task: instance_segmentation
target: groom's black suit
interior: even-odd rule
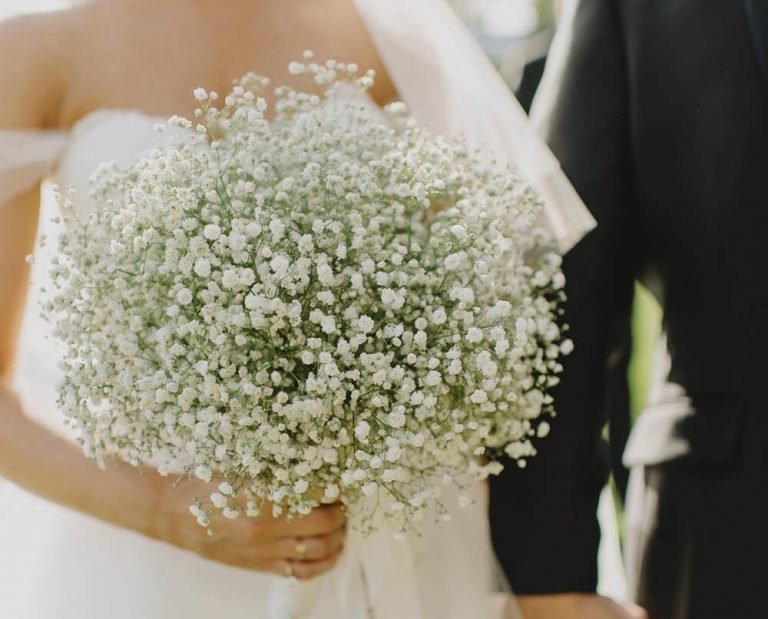
[[[606,418],[626,419],[627,401],[610,381],[626,357],[633,278],[644,280],[663,305],[669,367],[630,440],[624,459],[635,467],[629,519],[629,576],[631,591],[655,619],[755,619],[768,617],[768,396],[764,390],[768,375],[768,0],[577,0],[551,57],[539,101],[549,144],[600,225],[566,259],[569,299],[567,317],[576,346],[556,395],[559,417],[526,470],[511,467],[492,483],[491,517],[495,544],[514,589],[524,593],[590,591],[595,587],[596,501],[608,469],[608,453],[600,443],[601,428]]]

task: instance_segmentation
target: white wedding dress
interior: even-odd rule
[[[0,484],[0,617],[11,619],[211,619],[259,619],[267,616],[266,604],[277,577],[227,567],[54,505],[7,482]],[[543,221],[565,249],[583,235],[593,222],[550,153],[533,132],[519,107],[482,53],[443,0],[357,0],[357,5],[397,88],[417,118],[437,132],[464,136],[472,145],[488,147],[500,160],[517,163],[548,203]],[[454,519],[447,524],[424,524],[417,535],[399,543],[384,535],[362,542],[353,535],[339,566],[312,583],[312,619],[368,618],[359,567],[364,564],[375,619],[501,619],[506,598],[502,593],[491,547],[482,486],[475,487],[476,503],[468,509],[453,509]],[[137,111],[106,109],[90,113],[68,132],[0,131],[0,209],[7,208],[9,198],[51,174],[61,185],[79,188],[78,208],[87,210],[88,178],[98,163],[111,159],[127,166],[169,138],[153,129],[160,120]],[[19,348],[15,384],[30,414],[53,431],[67,435],[55,409],[58,347],[46,335],[50,327],[39,318],[34,292],[48,271],[51,250],[38,256],[33,272],[33,285]]]

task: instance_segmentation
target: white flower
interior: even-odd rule
[[[367,439],[370,432],[370,425],[367,421],[363,420],[357,424],[354,431],[356,438],[360,441],[365,442]]]
[[[424,382],[428,386],[434,386],[439,385],[442,381],[442,377],[440,373],[434,370],[430,370],[425,377]]]
[[[470,343],[480,343],[483,339],[483,331],[476,327],[472,327],[467,331],[466,338]]]
[[[340,493],[339,487],[335,483],[330,485],[326,486],[323,497],[325,501],[330,502],[335,500],[339,497]]]
[[[365,315],[359,318],[357,324],[357,328],[360,332],[365,334],[369,333],[374,329],[375,325],[374,321],[369,316]]]
[[[203,232],[205,238],[211,241],[215,241],[219,239],[221,235],[221,228],[216,224],[209,224],[204,227]]]
[[[487,393],[481,389],[476,389],[470,396],[470,401],[476,404],[482,404],[488,400]]]
[[[387,422],[390,427],[396,428],[400,428],[404,427],[406,423],[406,419],[404,411],[402,407],[398,407],[387,415]]]
[[[494,321],[504,318],[508,317],[512,311],[512,307],[509,302],[504,300],[499,300],[493,307],[488,310],[488,316],[489,320]]]
[[[210,495],[211,503],[217,508],[221,509],[228,505],[228,500],[222,493],[215,492]]]
[[[466,254],[463,252],[458,252],[448,256],[444,262],[445,268],[449,271],[455,271],[461,268],[465,262],[466,258]]]
[[[333,271],[329,265],[325,263],[317,266],[317,273],[319,281],[324,285],[329,286],[333,286],[335,281]]]
[[[275,218],[271,220],[269,224],[269,228],[273,235],[273,239],[278,242],[282,237],[285,231],[285,226],[280,219]]]
[[[404,296],[395,290],[388,288],[384,288],[381,293],[381,300],[384,305],[389,306],[396,310],[402,308],[405,302]]]
[[[233,232],[229,234],[228,239],[230,248],[234,251],[242,251],[246,247],[247,243],[246,237],[244,235],[237,233]]]
[[[210,261],[204,258],[200,258],[195,261],[194,266],[194,272],[199,276],[205,278],[209,277],[211,274],[211,268]]]
[[[187,288],[181,288],[176,294],[176,300],[179,305],[185,306],[190,304],[192,302],[193,298],[192,292]]]
[[[474,302],[475,296],[473,290],[467,287],[463,287],[457,286],[451,290],[451,298],[457,300],[462,303],[466,304],[470,304]]]
[[[271,260],[270,265],[271,268],[277,278],[280,279],[284,278],[287,274],[288,270],[290,266],[290,262],[286,256],[282,255],[277,255]]]
[[[327,334],[332,334],[336,332],[336,322],[334,317],[328,315],[323,317],[321,324],[322,331]]]
[[[229,289],[234,288],[240,285],[240,281],[239,272],[235,269],[228,269],[223,272],[222,277],[222,287]]]
[[[464,226],[456,224],[456,225],[451,226],[450,230],[453,235],[460,239],[464,239],[466,235],[466,229]]]
[[[207,467],[201,465],[195,468],[195,475],[197,478],[206,482],[210,482],[212,478],[212,474],[211,470]]]
[[[209,362],[206,360],[201,360],[194,365],[195,370],[198,374],[203,375],[207,374],[209,367]]]
[[[388,462],[397,462],[400,458],[402,454],[402,448],[397,445],[388,448],[385,454],[385,460]]]
[[[249,222],[245,228],[245,232],[248,238],[254,238],[259,236],[262,232],[262,227],[259,223],[255,222]]]

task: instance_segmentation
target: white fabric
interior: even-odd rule
[[[68,141],[68,133],[60,131],[49,131],[43,132],[20,130],[0,131],[0,206],[15,195],[30,189],[49,173]]]
[[[0,616],[18,619],[94,619],[105,616],[116,619],[168,619],[181,616],[200,619],[219,615],[224,607],[230,619],[268,619],[267,607],[280,580],[274,577],[225,567],[43,501],[10,484],[0,485]],[[361,584],[361,565],[365,571],[376,619],[462,619],[475,616],[501,619],[505,596],[497,594],[495,566],[491,548],[482,486],[475,487],[477,504],[466,510],[459,510],[454,492],[445,498],[455,515],[453,522],[435,526],[429,516],[420,533],[399,544],[383,531],[364,541],[352,533],[342,562],[330,573],[300,590],[310,609],[307,619],[365,618],[366,599]],[[88,171],[101,161],[113,159],[128,165],[144,152],[170,138],[153,130],[158,120],[136,112],[103,110],[90,115],[76,127],[57,167],[59,182],[78,189],[80,216],[90,208],[86,195]],[[39,317],[34,284],[18,348],[16,385],[30,413],[55,432],[67,435],[55,408],[55,385],[60,377],[55,361],[59,356],[55,340],[49,338],[49,326]],[[44,282],[56,244],[51,241],[33,266],[33,281]]]
[[[45,502],[6,483],[0,489],[0,616],[16,619],[136,619],[206,618],[225,615],[230,619],[258,619],[264,616],[276,578],[222,566]],[[546,199],[546,215],[543,222],[566,250],[594,224],[550,153],[529,126],[524,114],[475,43],[443,0],[357,0],[358,7],[398,90],[417,118],[435,131],[465,137],[474,146],[491,148],[500,162],[516,164]],[[384,532],[364,542],[353,535],[340,565],[304,590],[314,600],[308,617],[323,619],[367,617],[359,567],[363,564],[377,619],[434,619],[501,618],[505,597],[496,593],[496,572],[485,511],[484,487],[475,487],[476,505],[466,510],[456,510],[452,523],[435,525],[426,519],[419,534],[398,545]],[[99,110],[83,118],[68,135],[60,132],[0,132],[0,208],[12,196],[27,189],[52,170],[61,184],[79,189],[78,208],[89,210],[87,179],[99,161],[116,160],[124,166],[172,137],[153,131],[158,119],[130,110]],[[56,432],[65,433],[55,409],[58,351],[38,313],[34,292],[26,313],[17,363],[16,386],[31,413]],[[33,281],[43,282],[56,244],[52,241],[33,267]],[[444,499],[449,509],[457,498],[451,494]]]

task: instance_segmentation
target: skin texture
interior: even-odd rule
[[[559,594],[554,595],[518,596],[517,603],[525,619],[649,619],[644,610],[632,604],[620,604],[602,596],[579,594]]]

